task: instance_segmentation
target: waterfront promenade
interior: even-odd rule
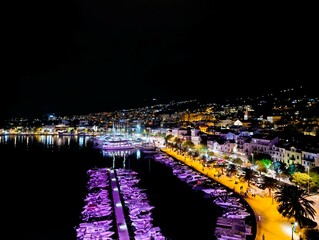
[[[250,193],[245,199],[252,208],[255,214],[257,225],[256,240],[291,240],[289,239],[300,240],[299,230],[297,227],[297,231],[293,232],[291,222],[289,219],[283,217],[277,210],[277,204],[275,200],[271,197],[267,195],[257,194],[259,189],[249,186],[249,188],[257,193],[254,197]],[[216,181],[233,190],[239,193],[247,191],[248,186],[246,182],[240,182],[238,178],[234,177],[227,177],[226,175],[222,175],[218,178],[218,169],[213,168],[205,167],[198,161],[195,161],[188,157],[180,155],[168,148],[162,148],[161,150],[166,153],[192,167],[198,171],[208,176]],[[242,185],[243,189],[239,190]],[[234,182],[238,182],[237,184]]]

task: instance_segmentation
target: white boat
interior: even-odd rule
[[[213,202],[219,206],[224,207],[242,207],[242,204],[238,202],[240,200],[234,199],[224,199],[226,200],[219,198],[218,198],[213,201]]]
[[[98,148],[105,150],[110,150],[129,149],[133,149],[137,147],[141,147],[143,143],[141,139],[135,136],[126,133],[118,132],[115,129],[114,123],[113,125],[112,132],[105,135],[96,137],[93,139],[95,147]]]
[[[108,140],[104,141],[103,146],[102,144],[102,149],[105,150],[123,149],[132,149],[138,146],[134,144],[133,143],[131,140],[125,139],[111,139],[113,140]]]
[[[154,154],[153,157],[155,160],[159,160],[167,158],[167,155],[164,153],[156,153],[158,154]]]
[[[220,196],[220,195],[228,193],[227,192],[227,190],[226,189],[212,188],[206,188],[208,189],[203,189],[201,190],[208,194],[216,196]]]
[[[228,212],[224,214],[223,213],[223,217],[234,219],[243,219],[251,215],[249,214],[251,213],[249,213],[245,211],[231,211],[233,212]]]

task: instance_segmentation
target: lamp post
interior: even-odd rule
[[[251,153],[252,161],[252,166],[254,163],[254,155],[255,154]]]
[[[292,229],[291,227],[292,231],[291,240],[294,240],[293,235],[294,230],[293,232],[294,228],[294,222],[292,222],[291,225]]]
[[[308,178],[309,176],[308,181],[308,187],[307,185],[308,189],[308,194],[310,194],[310,189],[309,184],[310,180],[309,169],[311,167],[307,166],[308,170]]]

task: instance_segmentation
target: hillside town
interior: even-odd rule
[[[204,145],[208,152],[221,153],[233,157],[240,157],[254,161],[262,154],[268,154],[273,162],[281,162],[287,165],[301,166],[306,169],[319,166],[319,99],[313,96],[307,96],[301,89],[287,89],[262,96],[239,98],[231,100],[226,100],[221,103],[202,103],[197,100],[173,101],[165,104],[154,101],[154,104],[135,109],[124,109],[112,112],[91,113],[86,115],[58,116],[53,113],[37,118],[12,118],[6,121],[0,129],[0,134],[34,134],[73,135],[95,136],[102,135],[111,131],[115,124],[117,130],[131,134],[137,134],[160,137],[163,141],[167,136],[173,136],[176,144],[181,144],[186,141],[190,141],[195,145]]]

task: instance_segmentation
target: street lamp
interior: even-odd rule
[[[255,154],[251,153],[252,161],[252,166],[254,163],[254,155]]]
[[[292,231],[291,240],[294,240],[293,236],[294,228],[294,222],[291,222]]]
[[[309,182],[310,182],[309,168],[311,167],[307,166],[308,172],[308,178],[309,176],[308,181],[308,194],[310,194]]]
[[[292,229],[292,233],[291,240],[294,240],[293,235],[294,231],[295,231],[297,226],[297,222],[291,222]]]

